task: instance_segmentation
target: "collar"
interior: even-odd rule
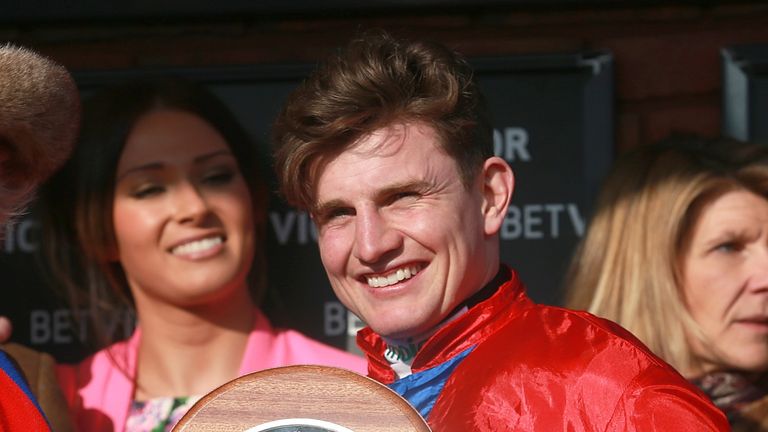
[[[463,301],[449,313],[445,319],[426,333],[402,340],[395,339],[383,338],[386,343],[387,347],[384,353],[384,357],[399,378],[403,378],[412,374],[412,364],[417,354],[423,345],[436,333],[441,329],[465,313],[470,309],[479,303],[487,299],[498,290],[502,283],[509,278],[509,270],[503,267],[501,267],[493,279],[483,287],[468,298]]]
[[[448,315],[448,321],[449,320],[463,310],[468,310],[480,303],[488,299],[501,287],[503,283],[510,279],[511,271],[508,267],[501,265],[493,279],[483,287],[461,303]]]
[[[462,303],[454,311],[466,308],[465,312],[450,322],[445,324],[428,339],[418,351],[412,365],[413,373],[430,368],[444,362],[490,336],[516,315],[533,303],[525,294],[525,289],[516,272],[503,265],[494,279]],[[386,383],[392,382],[395,378],[395,374],[383,356],[386,344],[382,337],[374,333],[370,328],[366,327],[357,333],[357,344],[366,355],[369,365],[369,375],[376,380]]]

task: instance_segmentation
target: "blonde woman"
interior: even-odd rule
[[[768,430],[768,383],[766,379],[768,367],[768,148],[724,139],[708,140],[691,137],[676,137],[656,145],[641,147],[622,156],[604,183],[591,224],[573,259],[569,273],[567,306],[586,310],[619,323],[637,336],[653,351],[702,388],[728,416],[735,430]]]

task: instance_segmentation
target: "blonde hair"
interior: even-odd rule
[[[742,188],[768,198],[768,148],[726,139],[708,140],[692,137],[675,137],[654,145],[640,147],[623,155],[616,163],[603,185],[591,223],[572,260],[567,279],[567,307],[582,309],[617,322],[643,341],[651,350],[680,371],[690,370],[698,365],[690,349],[688,337],[696,337],[706,344],[703,334],[687,309],[681,289],[681,271],[679,263],[691,230],[702,207],[726,191]]]

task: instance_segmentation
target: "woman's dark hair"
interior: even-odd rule
[[[41,188],[39,206],[43,228],[43,256],[48,276],[53,284],[64,292],[76,316],[86,310],[90,322],[88,338],[97,341],[98,347],[113,341],[128,329],[107,325],[115,322],[115,315],[133,311],[134,305],[123,269],[113,258],[116,245],[112,216],[116,169],[127,139],[134,126],[143,115],[159,109],[179,110],[196,115],[208,123],[223,136],[237,161],[252,197],[255,232],[254,260],[249,279],[253,301],[258,304],[266,285],[266,270],[264,260],[264,246],[267,200],[267,191],[257,159],[256,151],[248,135],[225,104],[202,85],[175,77],[147,77],[103,89],[84,100],[81,133],[72,158]]]

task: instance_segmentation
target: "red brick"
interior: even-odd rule
[[[713,104],[701,105],[661,107],[646,113],[643,119],[643,144],[657,141],[674,133],[698,134],[702,136],[711,137],[719,135],[721,122],[720,115],[721,111],[719,106]]]
[[[616,148],[619,152],[638,146],[642,137],[640,116],[635,113],[624,113],[617,116],[616,135]]]
[[[610,50],[614,56],[616,67],[616,77],[617,91],[623,100],[637,100],[681,94],[695,94],[716,91],[720,86],[721,49],[727,46],[760,40],[768,41],[768,25],[766,28],[741,31],[725,31],[697,32],[639,37],[620,37],[603,41],[599,44]]]

